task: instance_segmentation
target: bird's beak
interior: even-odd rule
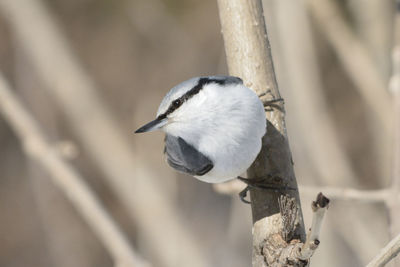
[[[161,118],[156,118],[156,119],[150,122],[139,128],[139,129],[134,132],[137,133],[141,133],[154,131],[161,128],[162,127],[166,124],[167,124],[168,120],[167,118],[159,119]]]

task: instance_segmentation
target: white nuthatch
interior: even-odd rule
[[[196,77],[181,83],[170,90],[160,104],[156,119],[138,129],[135,133],[147,132],[161,129],[166,133],[164,154],[170,166],[181,172],[189,174],[204,182],[213,183],[223,182],[238,177],[253,163],[261,148],[262,138],[266,132],[266,119],[263,104],[254,91],[243,85],[243,81],[239,78],[230,76],[209,76],[205,77]]]

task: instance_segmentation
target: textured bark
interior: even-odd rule
[[[271,191],[255,189],[250,190],[251,197],[253,218],[253,266],[304,266],[308,262],[294,261],[288,261],[290,256],[284,257],[286,261],[282,261],[282,254],[292,255],[293,245],[305,241],[305,233],[299,197],[297,184],[293,168],[293,163],[286,133],[284,107],[282,102],[277,102],[272,111],[267,111],[266,116],[268,120],[266,137],[264,135],[262,150],[248,172],[249,178],[266,178],[265,183],[281,189]],[[242,78],[247,86],[253,89],[261,98],[264,102],[281,98],[277,85],[269,43],[264,20],[261,0],[219,0],[218,2],[229,71],[231,75],[238,76]]]

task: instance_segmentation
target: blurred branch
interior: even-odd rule
[[[392,195],[392,190],[388,189],[366,190],[361,190],[349,188],[344,188],[328,186],[324,187],[324,186],[319,187],[317,186],[300,186],[300,192],[306,195],[314,195],[318,192],[324,192],[330,199],[335,200],[356,201],[369,202],[373,203],[374,202],[386,202]]]
[[[149,51],[153,51],[145,58],[157,57],[154,60],[160,61],[160,56],[163,57],[167,55],[170,57],[174,65],[172,76],[177,76],[190,74],[185,72],[189,70],[188,66],[193,62],[197,61],[203,51],[202,46],[189,35],[183,26],[171,12],[167,7],[165,1],[157,0],[137,0],[130,1],[126,11],[128,15],[130,23],[142,40],[146,40],[149,46]],[[184,54],[186,57],[173,57],[174,53]],[[158,45],[162,42],[162,46]]]
[[[219,183],[213,184],[213,188],[216,192],[221,194],[230,195],[237,194],[243,190],[247,185],[239,180],[234,180],[227,182],[223,183]]]
[[[371,262],[366,265],[366,267],[382,267],[384,266],[397,255],[400,251],[400,233],[399,235],[389,242]]]
[[[277,69],[278,82],[287,100],[288,110],[292,113],[286,118],[289,128],[295,129],[296,133],[291,136],[301,151],[307,154],[307,159],[294,156],[298,165],[297,176],[302,169],[310,169],[311,166],[317,170],[315,177],[323,184],[331,184],[331,178],[335,176],[335,183],[339,185],[353,186],[356,182],[357,177],[340,142],[337,125],[329,115],[320,75],[320,67],[317,62],[311,27],[304,1],[280,0],[265,0],[264,7],[266,16],[271,22],[268,28],[274,50],[273,54]],[[314,175],[307,175],[308,179]],[[312,183],[316,181],[306,181]]]
[[[151,40],[151,43],[157,43],[163,40],[169,42],[168,44],[163,44],[166,48],[170,49],[170,46],[180,45],[194,53],[199,53],[201,50],[198,43],[195,42],[185,31],[181,24],[170,13],[167,9],[164,2],[159,0],[135,0],[129,5],[127,10],[131,24],[139,33],[143,38]],[[178,45],[175,40],[180,40]],[[169,35],[168,39],[163,35]]]
[[[207,266],[209,260],[205,257],[199,244],[181,218],[177,209],[157,181],[157,174],[133,153],[130,143],[127,139],[128,133],[121,131],[116,119],[107,108],[107,104],[102,101],[98,95],[98,90],[69,47],[69,42],[62,34],[50,12],[41,0],[0,0],[0,11],[8,21],[21,44],[35,67],[36,71],[47,86],[43,87],[52,94],[67,118],[72,129],[80,140],[86,151],[104,174],[111,188],[120,199],[141,232],[145,241],[146,249],[158,259],[161,265],[168,267],[176,267],[177,261],[183,266]],[[171,245],[172,240],[181,247],[186,253],[179,253],[179,249]]]
[[[27,155],[39,162],[51,175],[52,180],[69,199],[95,232],[105,247],[110,253],[116,263],[128,266],[150,266],[135,253],[108,213],[103,208],[96,197],[77,172],[67,163],[62,158],[46,141],[37,123],[23,106],[11,90],[0,72],[0,111],[5,119],[11,126],[20,140]]]
[[[349,156],[341,139],[344,131],[332,117],[327,104],[330,100],[326,98],[326,85],[321,80],[321,71],[327,63],[317,59],[317,49],[314,41],[322,36],[315,36],[313,21],[309,14],[305,0],[296,1],[288,0],[264,0],[264,11],[274,59],[279,87],[284,97],[288,115],[286,119],[289,130],[289,136],[296,168],[296,175],[304,184],[359,188],[360,178],[355,171]],[[329,221],[336,226],[330,227],[325,230],[338,238],[328,243],[324,243],[323,249],[318,253],[319,257],[331,262],[335,262],[340,266],[339,261],[345,262],[346,256],[352,257],[355,263],[367,255],[373,254],[381,247],[377,245],[377,235],[371,235],[367,225],[358,219],[371,212],[371,209],[358,209],[353,206],[349,208],[355,211],[349,212],[348,208],[341,206],[334,210],[337,216],[332,216]],[[369,149],[378,154],[389,147],[389,139],[380,128],[373,124],[370,129],[378,134],[372,136]],[[303,187],[299,185],[300,195],[313,198],[321,191],[331,199],[330,194],[322,189],[317,189],[304,195]],[[351,251],[342,252],[336,249],[339,239],[357,252],[355,257]],[[348,228],[341,227],[343,223],[342,219],[343,215],[352,222],[354,235],[349,235]],[[375,157],[376,167],[381,162],[388,162],[387,157]],[[365,246],[360,245],[360,238],[364,238],[362,244],[370,244]],[[375,177],[388,177],[377,175]],[[376,207],[375,211],[380,209]]]
[[[350,0],[352,1],[347,1],[342,4],[350,14],[348,14],[351,18],[351,26],[354,31],[367,50],[371,58],[379,71],[381,76],[385,81],[388,80],[391,73],[389,57],[392,44],[393,19],[394,1],[370,0]]]
[[[263,139],[263,145],[258,157],[248,171],[248,177],[253,178],[267,177],[273,173],[282,178],[274,182],[274,187],[281,189],[273,191],[250,189],[253,218],[253,266],[265,266],[265,264],[278,264],[281,255],[292,255],[287,243],[292,241],[299,243],[305,240],[305,232],[297,184],[291,160],[291,154],[286,133],[283,103],[279,103],[279,109],[265,113],[268,120],[267,127],[267,132]],[[265,100],[280,99],[280,93],[277,85],[270,48],[264,20],[262,4],[260,0],[219,0],[218,4],[228,66],[230,74],[242,78],[247,86],[252,89],[259,95],[266,95]],[[289,224],[281,223],[290,217]],[[296,190],[284,190],[288,187],[294,188]],[[282,203],[291,203],[285,206],[284,210]]]
[[[395,201],[400,202],[400,193],[395,194],[391,188],[384,189],[370,190],[361,190],[349,188],[345,188],[329,186],[317,186],[299,185],[299,190],[304,196],[312,197],[316,195],[320,192],[322,192],[332,200],[357,201],[367,202],[369,203],[382,202],[386,203],[390,201]],[[232,181],[227,183],[217,184],[213,185],[216,192],[223,194],[237,194],[245,188],[245,186],[242,182],[238,181]]]
[[[367,50],[352,31],[349,26],[344,20],[339,8],[337,1],[323,0],[307,0],[308,5],[313,16],[316,20],[316,24],[321,28],[321,32],[325,35],[335,51],[340,61],[352,80],[356,84],[360,94],[365,100],[373,112],[386,133],[389,133],[391,128],[390,121],[390,109],[391,105],[384,81],[377,67],[373,62]]]
[[[392,77],[390,78],[389,89],[393,97],[394,104],[392,113],[394,118],[394,141],[392,155],[392,183],[391,188],[396,194],[400,194],[400,0],[397,0],[396,12],[394,19],[393,36],[392,59]],[[390,216],[390,227],[391,237],[394,238],[400,231],[400,203],[394,200],[392,200],[388,205]],[[400,260],[398,257],[394,262],[393,266],[397,266],[400,264]]]
[[[51,265],[59,267],[86,267],[111,257],[107,250],[102,249],[104,246],[82,217],[69,200],[52,181],[51,174],[32,157],[27,157],[24,161],[18,164],[25,169],[27,181],[32,191],[36,207],[35,211],[40,219],[42,229],[41,236],[45,239],[47,257],[51,260]],[[40,80],[32,70],[32,66],[15,38],[11,38],[14,45],[10,54],[13,58],[13,75],[9,77],[13,92],[35,120],[37,125],[45,132],[45,138],[55,152],[59,153],[62,159],[74,166],[75,161],[86,170],[88,165],[82,162],[82,157],[72,162],[65,157],[60,145],[65,134],[60,123],[62,117],[55,103],[44,90],[40,90],[43,86]],[[85,181],[89,184],[90,177],[86,176]],[[97,192],[91,187],[98,197]],[[102,203],[107,211],[107,207]]]

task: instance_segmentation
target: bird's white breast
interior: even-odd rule
[[[261,140],[266,130],[266,120],[263,105],[255,93],[250,89],[241,84],[222,86],[210,83],[194,97],[188,105],[181,107],[179,111],[175,116],[177,121],[165,127],[166,132],[183,138],[183,139],[209,158],[213,162],[214,166],[209,172],[202,176],[195,177],[205,182],[213,183],[222,182],[235,178],[245,172],[248,167],[253,163],[261,148]]]

